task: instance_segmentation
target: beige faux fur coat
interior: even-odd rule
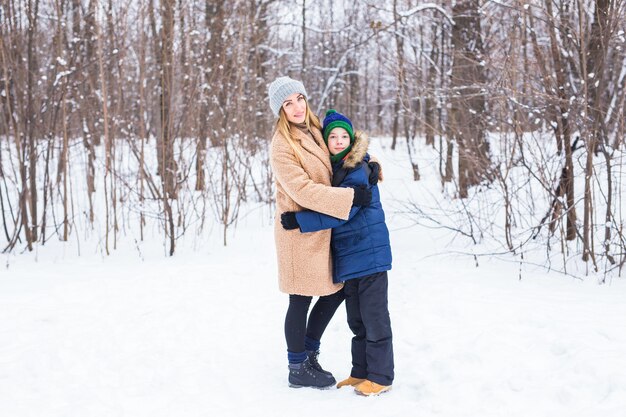
[[[351,188],[331,188],[332,170],[329,153],[320,131],[314,128],[311,135],[297,128],[293,128],[295,143],[301,145],[302,165],[298,160],[293,150],[285,138],[277,130],[272,139],[270,153],[270,162],[276,183],[275,243],[278,262],[279,288],[283,293],[311,296],[320,296],[332,294],[341,289],[342,285],[332,283],[332,261],[330,249],[331,229],[312,233],[301,233],[299,229],[285,231],[280,222],[280,215],[287,211],[299,211],[307,209],[343,219],[347,219],[351,208],[354,192]]]

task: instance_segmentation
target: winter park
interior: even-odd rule
[[[213,0],[4,0],[0,6],[0,415],[14,417],[318,416],[322,415],[482,417],[623,417],[626,412],[626,117],[626,0],[439,1]]]

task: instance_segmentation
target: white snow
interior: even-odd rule
[[[398,15],[402,17],[409,17],[415,14],[425,10],[431,9],[436,10],[440,13],[447,19],[450,24],[454,25],[455,23],[451,15],[443,8],[439,5],[435,3],[423,3],[409,10],[405,11],[399,11]]]
[[[437,160],[419,159],[424,181],[412,183],[406,152],[392,152],[375,140],[373,152],[382,162],[386,180],[380,184],[391,233],[394,260],[390,278],[390,307],[394,337],[396,376],[393,391],[376,398],[358,397],[349,388],[322,390],[288,388],[283,322],[288,297],[278,292],[272,227],[266,206],[250,206],[231,235],[228,248],[221,246],[221,231],[216,226],[203,244],[181,241],[174,258],[163,257],[162,235],[135,244],[128,236],[108,258],[92,251],[94,242],[81,242],[81,257],[72,243],[49,242],[34,253],[3,254],[0,275],[0,409],[3,416],[22,417],[299,416],[405,416],[556,417],[623,417],[626,401],[626,281],[618,277],[601,286],[592,276],[582,279],[548,271],[511,257],[471,257],[459,252],[474,253],[476,248],[447,231],[417,225],[400,213],[410,195],[417,203],[432,206],[432,195],[423,190],[437,189],[438,177],[424,174],[436,169]],[[347,377],[350,369],[350,334],[342,306],[323,337],[321,363],[339,379]]]
[[[57,86],[60,80],[64,77],[72,74],[73,72],[73,70],[66,70],[68,71],[63,71],[58,73],[53,84],[55,86]]]

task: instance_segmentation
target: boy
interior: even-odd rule
[[[356,393],[363,395],[377,395],[390,390],[394,376],[394,368],[391,327],[388,309],[387,294],[388,282],[387,271],[391,269],[391,252],[388,233],[377,185],[370,185],[369,178],[371,172],[368,165],[370,158],[367,153],[368,143],[367,137],[359,132],[355,135],[350,119],[334,110],[329,110],[323,122],[323,136],[330,152],[333,171],[332,186],[347,187],[368,187],[372,193],[371,205],[361,207],[353,206],[348,221],[311,211],[286,212],[281,215],[281,223],[285,229],[299,229],[303,233],[332,228],[331,246],[333,255],[333,281],[344,283],[348,324],[354,335],[352,342],[352,369],[349,378],[337,384],[337,388],[354,385]]]

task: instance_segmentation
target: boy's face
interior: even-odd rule
[[[341,152],[345,149],[350,145],[350,137],[347,131],[340,127],[335,127],[330,133],[328,137],[328,147],[331,154],[335,155]]]
[[[284,111],[288,121],[292,123],[302,123],[305,121],[307,105],[306,101],[303,95],[299,93],[294,93],[286,98],[282,105],[282,108]]]

